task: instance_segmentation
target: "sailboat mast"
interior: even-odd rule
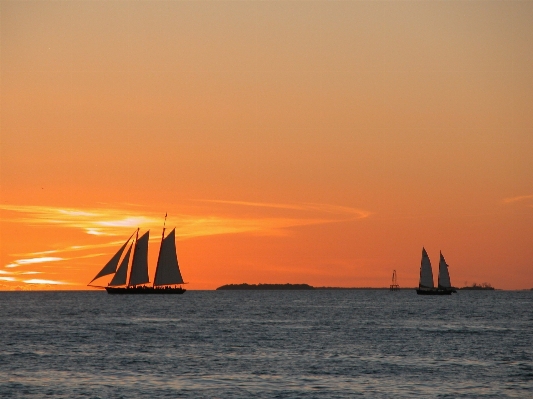
[[[163,246],[164,236],[166,224],[166,220],[168,213],[168,212],[165,213],[164,224],[162,234],[161,244],[160,246],[160,250],[158,254],[158,258],[154,280],[153,286],[155,287],[155,283],[156,281],[159,264],[160,264],[161,252]]]
[[[130,286],[131,279],[131,275],[133,263],[133,261],[135,254],[137,246],[138,239],[139,227],[136,232],[135,242],[134,242],[131,260],[130,270],[130,274],[128,282],[128,284],[126,285]]]
[[[168,213],[166,212],[164,220],[164,224],[162,234],[162,241],[163,243],[165,229],[166,225],[166,221],[167,215]]]

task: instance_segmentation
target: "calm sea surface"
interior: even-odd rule
[[[111,296],[103,292],[0,292],[0,397],[42,398],[156,398],[160,397],[221,398],[351,398],[355,397],[390,398],[435,397],[446,398],[533,398],[533,292],[461,292],[450,297],[422,297],[411,291],[352,290],[345,291],[189,291],[181,296]]]

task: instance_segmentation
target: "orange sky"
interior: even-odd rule
[[[306,283],[317,286],[388,286],[394,268],[401,286],[416,286],[423,245],[436,267],[440,249],[449,262],[452,284],[489,282],[501,289],[533,288],[533,4],[529,1],[404,1],[186,2],[0,1],[1,118],[0,153],[0,289],[83,289],[135,229],[151,230],[150,262],[155,263],[165,211],[169,213],[168,226],[177,228],[177,247],[182,273],[190,289],[211,289],[226,283]]]

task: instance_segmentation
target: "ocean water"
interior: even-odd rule
[[[413,291],[357,290],[329,291],[189,291],[181,296],[111,296],[103,292],[0,292],[0,397],[5,398],[279,398],[433,398],[533,398],[533,292],[460,292],[450,297],[421,297]]]

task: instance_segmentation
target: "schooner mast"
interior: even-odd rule
[[[166,213],[162,236],[160,249],[157,264],[153,286],[155,287],[176,285],[185,283],[184,282],[180,272],[177,256],[177,252],[175,242],[175,227],[165,238],[164,235],[167,215]]]
[[[149,283],[148,268],[148,253],[149,231],[148,231],[141,236],[142,237],[136,239],[135,247],[128,286],[133,287],[144,284]]]

